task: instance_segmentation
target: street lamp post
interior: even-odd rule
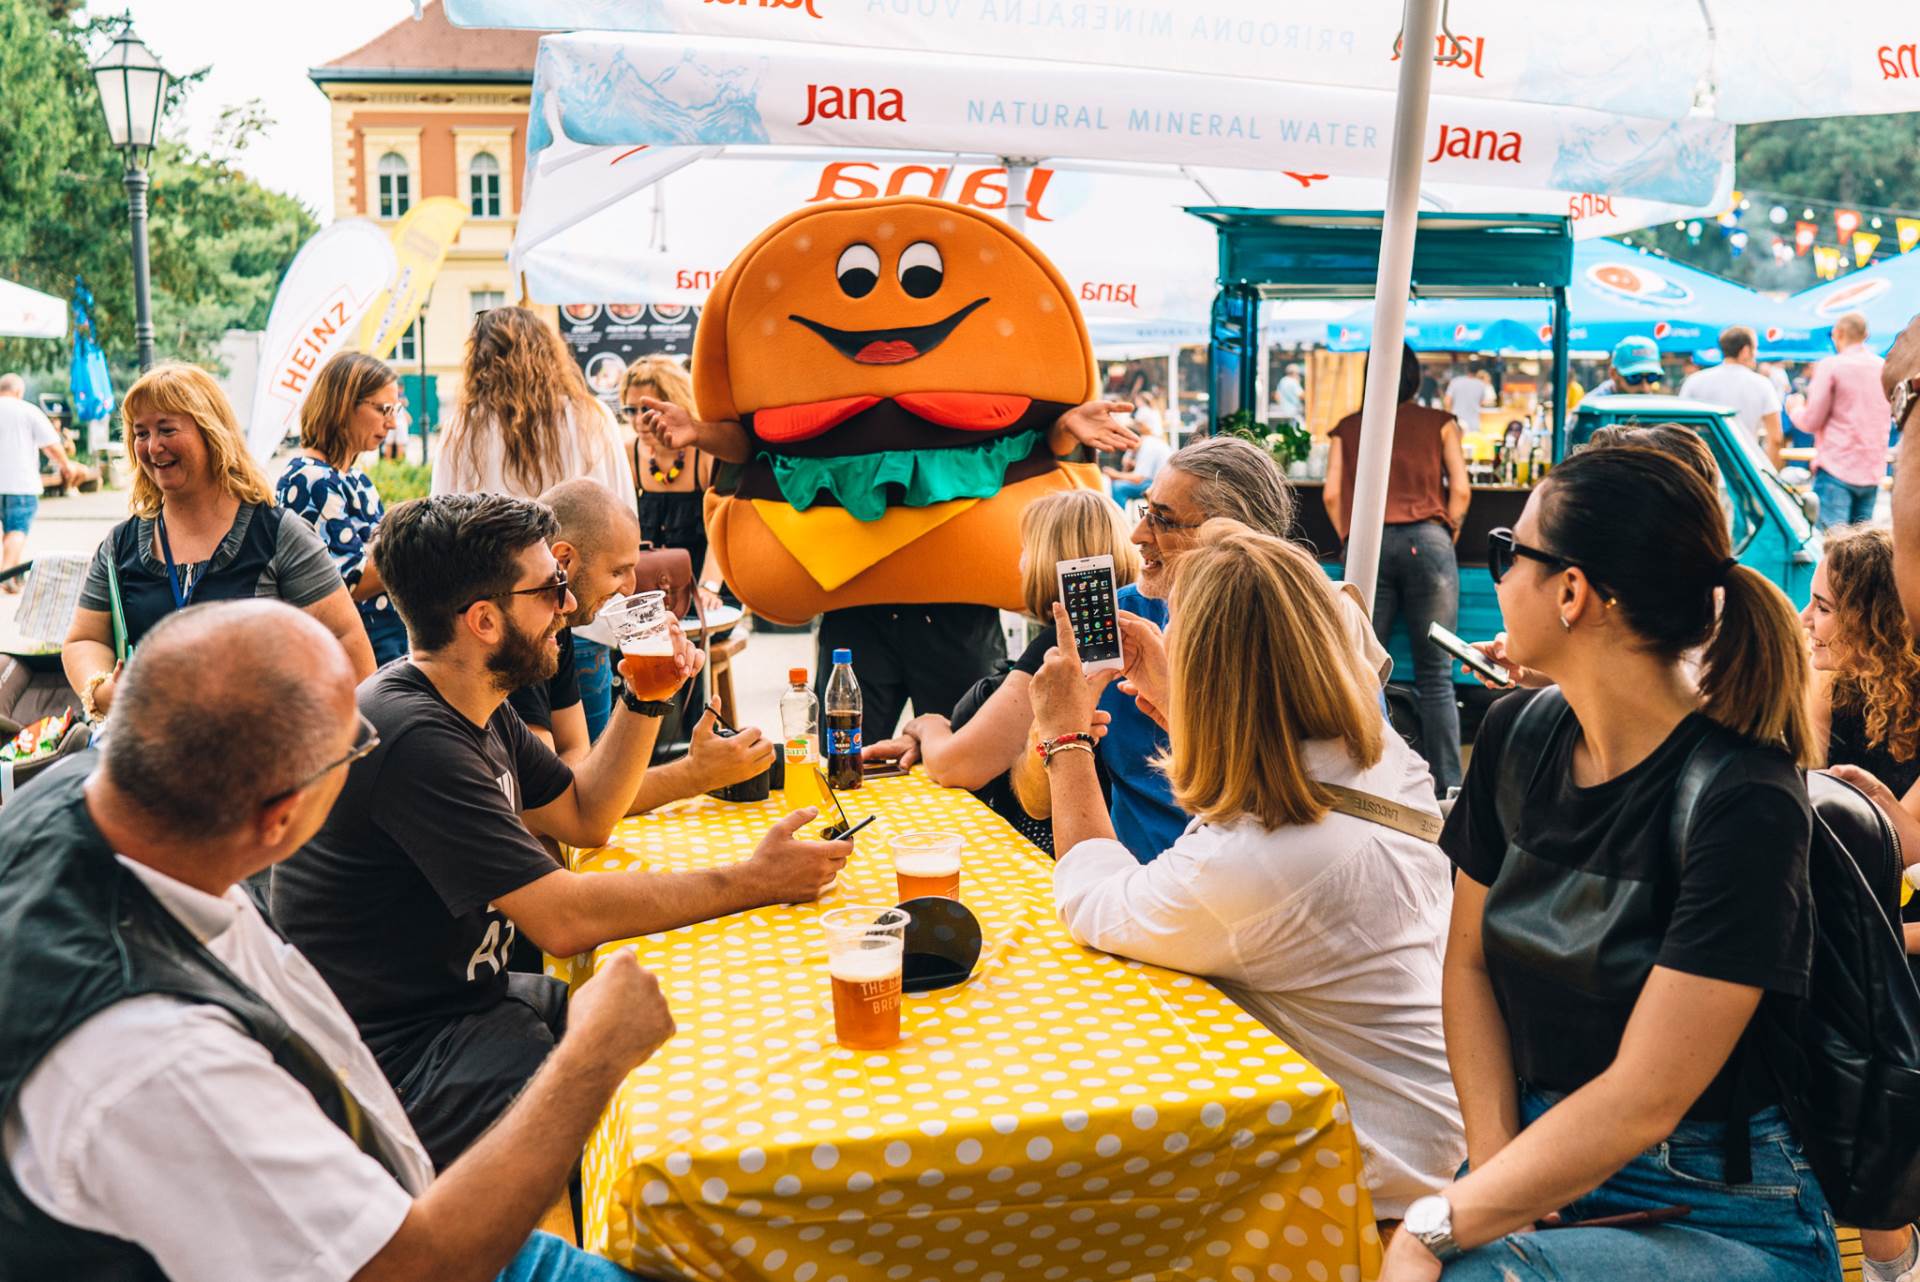
[[[146,167],[154,147],[169,77],[152,52],[134,36],[129,25],[91,69],[112,143],[123,155],[126,165],[123,180],[129,197],[136,312],[135,332],[139,367],[142,373],[151,368],[154,358],[148,259],[147,197],[150,182]]]

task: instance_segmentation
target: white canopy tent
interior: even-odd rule
[[[68,308],[64,300],[5,280],[0,280],[0,336],[57,339],[66,337],[68,324]]]
[[[892,0],[841,8],[841,0],[771,0],[723,6],[592,0],[448,0],[457,23],[599,30],[544,38],[537,62],[530,158],[560,141],[625,147],[797,143],[886,147],[902,143],[989,155],[1259,167],[1312,184],[1335,177],[1385,178],[1384,225],[1348,576],[1372,593],[1385,500],[1390,427],[1423,169],[1442,181],[1698,204],[1713,201],[1727,185],[1733,122],[1920,109],[1920,52],[1884,37],[1909,29],[1911,0],[1860,0],[1843,24],[1810,23],[1790,0],[1633,0],[1547,6],[1527,0],[1448,0],[1444,29],[1441,0],[1364,0],[1334,13],[1308,0],[1194,0],[1175,9],[1108,0],[1069,5],[1012,0]]]

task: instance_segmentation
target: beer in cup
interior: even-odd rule
[[[620,669],[623,677],[636,698],[643,700],[663,700],[676,693],[683,681],[675,656],[673,637],[662,591],[633,594],[603,608],[601,616],[615,632],[621,652]]]
[[[909,832],[894,836],[891,846],[901,902],[922,897],[958,898],[963,839],[960,834],[947,832]]]
[[[910,916],[900,908],[871,905],[828,910],[821,918],[827,937],[836,1039],[841,1046],[856,1050],[884,1050],[899,1043],[905,927]]]

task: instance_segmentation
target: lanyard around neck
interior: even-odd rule
[[[163,512],[155,518],[167,573],[170,590],[176,609],[183,609],[191,603],[193,595],[199,584],[199,580],[192,577],[190,573],[184,574],[177,567],[171,549]]]

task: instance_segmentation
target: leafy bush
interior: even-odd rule
[[[430,487],[431,471],[429,467],[381,457],[365,470],[374,483],[384,505],[390,507],[404,500],[427,496]]]
[[[1219,433],[1244,439],[1266,451],[1283,470],[1308,457],[1313,444],[1311,433],[1302,425],[1291,422],[1259,423],[1248,410],[1241,409],[1223,417],[1219,423]]]

